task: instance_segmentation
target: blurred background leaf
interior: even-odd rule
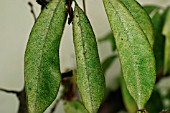
[[[160,7],[161,6],[151,5],[147,5],[143,6],[143,7],[148,14],[151,14],[155,9],[159,9]]]
[[[162,14],[161,14],[157,11],[152,18],[152,20],[154,27],[154,34],[155,32],[154,36],[155,34],[154,43],[153,49],[154,53],[156,62],[156,67],[157,73],[162,66],[163,68],[164,53],[164,45],[165,43],[164,38],[162,34],[162,29],[164,22],[164,18],[163,20]]]
[[[112,51],[115,51],[116,50],[116,46],[114,37],[112,32],[111,31],[104,36],[98,39],[100,40],[97,41],[101,42],[105,42],[107,41],[111,42],[112,47]]]
[[[102,62],[103,73],[104,72],[105,74],[107,70],[111,65],[117,57],[116,55],[112,55],[108,57]]]
[[[149,112],[147,113],[159,113],[162,109],[163,111],[163,104],[161,96],[158,90],[154,90],[151,96],[151,97],[147,103],[145,107],[147,108],[145,109]]]
[[[165,54],[164,59],[165,57],[164,64],[164,74],[166,74],[170,69],[170,8],[169,6],[168,11],[166,17],[165,23],[163,29],[163,33],[165,36]]]
[[[130,94],[126,86],[126,84],[124,80],[123,76],[120,77],[121,89],[122,95],[124,104],[126,108],[126,109],[128,112],[129,113],[135,113],[137,111],[137,107],[136,103]]]
[[[67,101],[64,103],[64,107],[65,113],[89,113],[80,101],[76,100],[71,100],[73,101]]]

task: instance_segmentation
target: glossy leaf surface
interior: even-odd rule
[[[83,105],[82,103],[76,100],[72,100],[74,101],[67,101],[64,103],[64,107],[65,113],[89,113]]]
[[[141,23],[143,23],[150,21],[145,18],[143,11],[136,11],[136,8],[140,10],[141,6],[137,5],[135,4],[137,4],[135,0],[124,0],[103,0],[105,8],[111,27],[112,31],[113,31],[117,48],[121,64],[123,75],[129,92],[136,102],[138,107],[138,109],[143,109],[145,104],[148,100],[152,92],[154,85],[156,76],[155,67],[155,61],[153,51],[149,42],[147,36],[144,31],[145,27],[145,23],[142,28],[141,25],[138,21],[137,16],[138,15],[140,19],[144,21]],[[132,5],[135,8],[133,12],[131,11]],[[127,5],[127,3],[131,3],[131,6]],[[153,29],[149,29],[147,30],[151,30]],[[126,7],[129,6],[129,8]],[[149,31],[152,32],[154,31]]]
[[[25,84],[27,99],[28,109],[29,113],[41,113],[45,111],[45,110],[53,101],[56,98],[61,78],[59,63],[59,47],[61,38],[66,20],[66,5],[65,7],[66,1],[64,0],[52,0],[42,11],[32,29],[27,46],[25,56],[24,72],[25,78]]]
[[[82,8],[81,10],[77,4],[75,7],[74,13],[73,24],[73,36],[76,56],[77,66],[77,84],[84,104],[87,110],[91,113],[97,113],[99,107],[101,103],[104,96],[105,88],[105,80],[101,66],[98,53],[97,45],[94,33],[88,19],[82,10]]]
[[[170,9],[169,7],[167,14],[165,23],[163,29],[163,33],[165,36],[165,46],[164,61],[164,74],[166,74],[170,69]]]

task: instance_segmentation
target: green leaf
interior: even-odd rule
[[[24,72],[25,78],[25,84],[27,99],[28,109],[29,113],[41,113],[45,111],[45,110],[53,101],[56,98],[61,78],[59,63],[59,47],[61,38],[66,20],[66,5],[65,7],[66,1],[64,0],[52,0],[43,10],[37,20],[32,29],[27,46],[25,56]]]
[[[147,20],[146,15],[140,11],[135,10],[142,8],[137,4],[135,0],[124,0],[125,2],[121,0],[103,0],[105,8],[111,27],[112,31],[113,31],[117,48],[120,60],[124,78],[129,92],[136,102],[138,107],[138,109],[143,109],[145,104],[148,100],[152,92],[154,85],[156,77],[155,66],[155,61],[153,51],[144,32],[143,28],[147,27],[145,26],[141,27],[141,25],[137,22],[140,20],[136,20],[137,14],[141,20],[143,20],[142,24],[143,23],[144,23],[151,20]],[[134,17],[134,11],[132,15],[131,9],[130,11],[132,5],[133,6],[136,13]],[[127,5],[126,1],[127,2],[131,4],[128,9],[124,3],[126,3]],[[152,29],[147,29],[150,30],[146,32],[153,32]]]
[[[156,68],[157,72],[163,67],[164,53],[164,45],[165,43],[164,38],[162,34],[163,24],[164,24],[164,20],[162,16],[159,12],[156,12],[154,16],[152,17],[152,21],[154,26],[155,36],[153,49],[155,57],[156,63]]]
[[[110,32],[109,33],[104,36],[105,37],[99,38],[99,42],[101,42],[110,41],[112,45],[112,51],[115,51],[116,50],[116,46],[113,34],[114,33]]]
[[[137,106],[134,100],[130,94],[126,86],[126,84],[123,77],[122,76],[120,80],[121,86],[121,90],[123,98],[124,104],[128,112],[129,113],[135,113],[137,110]]]
[[[64,103],[64,107],[65,113],[89,113],[83,105],[82,103],[77,100],[72,100],[74,101],[67,101]]]
[[[116,58],[118,56],[114,55],[112,55],[110,56],[103,61],[102,64],[103,72],[105,73],[107,70],[111,65]]]
[[[143,6],[144,10],[149,14],[150,14],[155,10],[161,8],[159,6],[153,5],[145,5],[147,6]]]
[[[129,12],[130,14],[131,12],[131,14],[137,23],[138,25],[144,33],[146,36],[151,46],[152,47],[153,47],[154,41],[154,33],[153,26],[151,20],[149,16],[140,4],[135,1],[137,0],[120,0],[125,6]]]
[[[164,74],[166,74],[170,69],[170,6],[169,8],[166,16],[166,20],[163,28],[163,33],[165,36],[165,45],[164,60]]]
[[[98,53],[97,45],[94,33],[88,19],[82,10],[82,8],[81,10],[77,4],[76,4],[74,12],[73,25],[73,36],[76,56],[77,66],[77,83],[83,102],[87,110],[91,113],[97,113],[99,107],[101,103],[104,96],[105,88],[105,80],[101,66]]]

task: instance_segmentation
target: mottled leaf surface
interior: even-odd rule
[[[105,8],[111,27],[112,31],[113,31],[117,48],[121,64],[123,75],[129,92],[136,102],[138,107],[138,109],[143,109],[145,104],[148,100],[152,92],[154,85],[156,76],[155,67],[155,61],[153,51],[146,35],[143,28],[138,22],[138,21],[134,15],[124,2],[121,2],[124,0],[103,0]],[[134,10],[142,8],[140,6],[136,5],[133,0],[125,0],[126,2],[131,3],[131,5],[135,8]],[[138,18],[142,18],[144,24],[145,21],[149,21],[151,20],[146,20],[145,15],[143,18],[144,13],[143,14],[140,10],[139,12],[137,11]]]
[[[163,33],[165,36],[165,46],[164,61],[164,74],[166,74],[170,69],[170,9],[169,7],[167,14],[165,23],[163,29]]]
[[[59,47],[60,41],[63,31],[66,19],[66,6],[65,8],[66,1],[64,0],[51,0],[51,1],[43,10],[39,16],[31,31],[25,54],[25,62],[24,66],[25,84],[27,99],[28,109],[29,113],[43,113],[45,110],[53,101],[56,98],[61,78],[59,63]]]
[[[77,66],[77,84],[84,104],[87,110],[91,113],[97,113],[99,107],[101,103],[104,96],[105,88],[105,80],[101,66],[98,53],[97,45],[94,33],[88,19],[82,10],[82,8],[81,10],[77,4],[76,4],[74,12],[73,25],[73,36],[76,56]]]
[[[72,100],[74,101],[67,101],[64,103],[64,107],[65,113],[89,113],[83,105],[82,103],[77,100]]]
[[[137,22],[139,26],[146,36],[151,46],[152,47],[153,47],[154,41],[154,37],[153,26],[151,22],[151,20],[149,16],[143,8],[138,2],[135,1],[137,0],[120,0],[131,14],[136,22]]]

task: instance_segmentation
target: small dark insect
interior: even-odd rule
[[[66,2],[66,6],[68,14],[69,14],[68,23],[69,24],[72,22],[73,18],[73,8],[71,7],[72,3],[73,0],[67,0]]]

